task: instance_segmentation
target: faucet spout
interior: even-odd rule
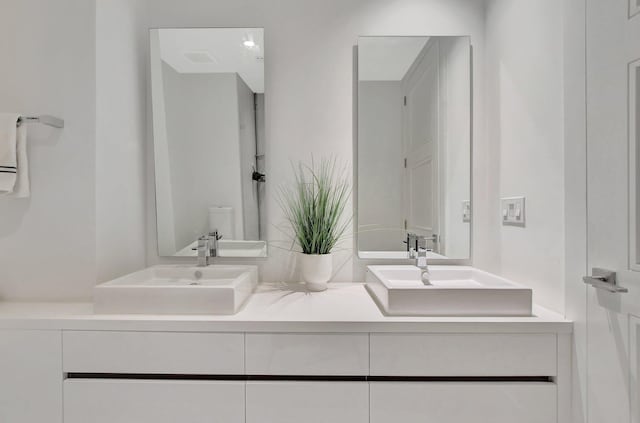
[[[417,252],[416,262],[416,266],[421,270],[421,281],[426,285],[432,285],[430,278],[430,273],[427,261],[427,249],[419,248]]]
[[[432,285],[430,278],[430,273],[427,260],[427,253],[426,244],[427,238],[424,236],[413,234],[407,234],[407,245],[409,253],[409,258],[415,259],[415,266],[421,270],[421,281],[426,285]]]

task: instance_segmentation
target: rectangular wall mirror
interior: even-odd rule
[[[262,28],[199,28],[195,29],[154,29],[150,30],[151,76],[158,251],[160,256],[197,256],[197,238],[217,232],[220,238],[216,255],[223,257],[265,257],[267,253],[264,229],[264,153],[265,149],[264,110],[264,36]]]
[[[470,259],[470,247],[472,211],[471,197],[472,71],[470,38],[466,36],[368,36],[359,38],[357,52],[357,245],[360,258],[408,258],[408,234],[425,237],[429,257],[435,259]]]

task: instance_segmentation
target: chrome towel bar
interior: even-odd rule
[[[57,128],[64,128],[64,120],[53,116],[47,115],[41,115],[39,116],[21,116],[18,120],[18,126],[24,123],[32,123],[30,122],[40,123]]]

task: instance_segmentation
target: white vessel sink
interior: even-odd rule
[[[177,265],[163,265],[148,268],[96,286],[94,290],[94,312],[98,314],[232,314],[236,313],[252,293],[258,282],[257,266],[216,265],[204,267]]]
[[[368,291],[386,314],[390,315],[425,316],[530,316],[532,312],[532,291],[508,280],[468,266],[429,266],[432,286],[423,284],[420,278],[421,272],[417,267],[405,265],[381,266],[368,266],[366,277]]]

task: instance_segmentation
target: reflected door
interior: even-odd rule
[[[635,159],[638,143],[637,129],[639,124],[637,109],[639,95],[638,86],[640,59],[640,17],[630,17],[629,0],[587,0],[587,113],[588,259],[589,269],[596,267],[608,269],[616,272],[619,285],[629,290],[625,293],[617,293],[589,286],[587,290],[587,420],[591,423],[615,423],[640,422],[638,379],[638,363],[640,359],[640,270],[638,257],[634,252],[638,237],[636,202],[638,197],[637,175],[639,170]]]
[[[407,232],[420,234],[430,238],[439,233],[439,194],[438,185],[439,103],[438,42],[431,38],[407,73],[402,82],[404,96],[403,121],[403,133],[405,153],[404,171],[405,185],[405,215]],[[434,251],[438,251],[435,241],[432,246]]]

